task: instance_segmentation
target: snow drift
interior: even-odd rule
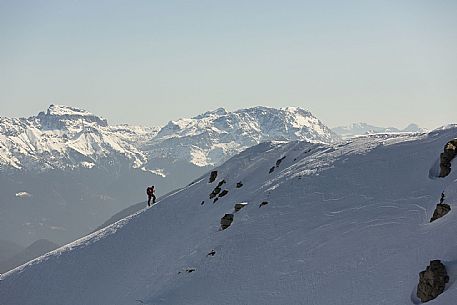
[[[447,141],[457,135],[457,126],[453,126],[425,135],[376,135],[357,138],[338,145],[314,144],[297,141],[259,144],[232,158],[217,169],[218,177],[210,184],[208,174],[163,199],[150,209],[145,209],[112,225],[5,274],[0,277],[0,298],[2,305],[128,304],[247,304],[385,305],[418,303],[415,292],[420,272],[434,259],[440,259],[447,268],[450,279],[443,294],[427,304],[454,304],[457,297],[457,245],[455,241],[457,222],[454,205],[457,199],[457,170],[445,178],[430,179],[429,172]],[[443,190],[452,209],[446,216],[431,223],[430,218]],[[214,203],[208,196],[222,180],[226,180],[220,187],[228,192]],[[233,222],[224,231],[220,230],[221,218],[226,214],[233,214]],[[235,213],[235,203],[244,203],[244,207]]]

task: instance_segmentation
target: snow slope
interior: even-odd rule
[[[163,199],[153,206],[5,274],[0,277],[0,298],[2,305],[131,304],[177,305],[182,304],[259,304],[374,305],[415,304],[414,291],[420,273],[432,259],[441,259],[448,268],[450,281],[444,294],[427,304],[453,305],[457,296],[457,253],[456,232],[457,169],[441,180],[433,176],[434,168],[446,142],[457,135],[457,125],[423,135],[376,135],[357,138],[338,145],[314,144],[300,141],[263,143],[247,150],[218,167],[218,177],[214,183],[208,184],[208,174]],[[452,211],[442,219],[428,223],[443,188]],[[233,224],[223,232],[219,230],[219,220],[226,213],[233,213],[233,205],[239,202],[248,202],[247,206],[235,214]],[[222,178],[229,193],[214,203],[207,197]],[[244,184],[241,188],[234,187],[239,180]],[[214,248],[215,256],[206,256]],[[276,168],[277,161],[286,156]],[[267,205],[258,207],[263,200]]]

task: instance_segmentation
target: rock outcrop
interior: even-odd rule
[[[220,192],[218,197],[222,197],[228,194],[228,190],[222,190],[224,191]]]
[[[220,187],[215,187],[217,188],[213,189],[212,193],[210,193],[209,198],[212,199],[218,195],[220,193],[221,189]]]
[[[233,214],[225,214],[221,219],[220,223],[221,225],[221,230],[225,230],[226,229],[230,226],[233,221]]]
[[[209,183],[211,183],[215,181],[217,177],[218,172],[215,170],[216,171],[212,171],[210,174]]]
[[[240,188],[244,185],[243,184],[241,181],[236,184],[236,188]]]
[[[445,267],[440,260],[434,260],[430,261],[430,265],[424,271],[420,272],[419,277],[419,282],[417,288],[417,296],[423,303],[435,299],[439,295],[444,292],[445,284],[449,282],[449,277]]]
[[[275,166],[271,167],[269,171],[270,174],[274,172],[275,168],[278,168],[279,166],[286,157],[287,156],[285,156],[281,158],[276,161]]]
[[[445,145],[443,153],[440,154],[440,172],[439,177],[446,177],[451,171],[451,162],[457,155],[457,139],[454,139],[450,141]]]
[[[223,180],[219,182],[217,186],[213,189],[212,193],[210,193],[209,198],[212,199],[218,195],[221,191],[221,186],[227,182],[224,180]]]
[[[248,204],[245,202],[241,203],[236,203],[234,207],[235,212],[237,212],[246,206]]]
[[[263,206],[268,204],[268,202],[267,201],[263,201],[259,206],[259,208]]]
[[[437,204],[432,217],[430,220],[430,222],[432,222],[442,217],[448,213],[451,209],[449,205],[448,204],[440,203],[438,204]]]
[[[285,156],[277,160],[275,166],[278,167],[279,167],[279,166],[284,159],[287,157]]]

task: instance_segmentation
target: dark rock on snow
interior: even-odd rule
[[[445,267],[440,260],[434,260],[430,261],[430,265],[424,271],[420,272],[419,277],[419,282],[417,288],[417,297],[424,303],[436,298],[439,295],[444,292],[445,284],[449,282],[449,277]]]
[[[452,139],[454,140],[451,140],[445,145],[443,153],[440,154],[440,172],[439,177],[446,177],[451,171],[451,162],[457,155],[457,139]]]
[[[235,212],[237,212],[243,208],[248,204],[246,203],[236,203],[234,207]]]
[[[270,168],[269,173],[271,174],[273,171],[274,173],[275,167],[274,166]]]
[[[448,204],[440,203],[438,204],[437,204],[432,217],[430,220],[430,222],[432,222],[442,217],[448,213],[451,209],[449,205]]]
[[[281,158],[276,161],[276,168],[277,166],[278,168],[281,163],[286,157],[287,156],[285,156]]]
[[[216,187],[212,192],[211,194],[210,192],[209,198],[211,199],[215,197],[220,193],[221,189],[220,187]]]
[[[210,174],[209,183],[210,183],[214,182],[217,177],[218,172],[216,171],[212,171]]]
[[[228,228],[231,224],[233,221],[233,214],[225,214],[221,219],[220,223],[221,225],[221,229],[224,230]]]
[[[259,206],[259,208],[263,206],[268,204],[268,202],[267,201],[263,201]]]
[[[223,191],[219,193],[219,198],[225,196],[227,193],[228,195],[228,190],[223,190]]]
[[[221,180],[218,184],[217,187],[221,187],[222,185],[226,183],[226,181],[225,180]]]
[[[236,188],[240,188],[244,185],[243,184],[241,181],[236,184]]]

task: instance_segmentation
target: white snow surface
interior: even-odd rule
[[[457,136],[457,125],[424,135],[378,135],[356,138],[342,144],[330,145],[300,141],[263,143],[246,150],[217,168],[218,176],[215,182],[208,183],[209,174],[164,198],[151,208],[143,210],[112,225],[17,268],[0,277],[0,299],[2,305],[102,305],[165,304],[170,305],[191,304],[245,305],[309,304],[324,305],[392,305],[417,304],[415,293],[419,273],[434,259],[440,259],[448,269],[450,281],[442,295],[426,304],[454,305],[457,297],[457,213],[457,169],[453,169],[447,178],[435,178],[437,161],[446,142]],[[449,214],[430,224],[429,220],[443,190],[452,209]],[[232,225],[224,231],[219,231],[220,219],[227,213],[233,213],[236,202],[247,202],[246,207],[235,213]],[[227,182],[222,187],[230,192],[214,204],[207,196],[223,178]],[[282,161],[271,174],[268,170],[284,157]],[[206,255],[214,248],[215,256]],[[241,180],[244,187],[234,187]],[[258,207],[263,200],[267,205]]]

